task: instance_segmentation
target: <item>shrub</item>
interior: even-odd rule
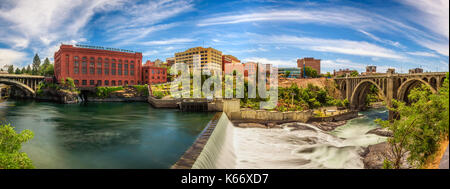
[[[138,94],[140,94],[144,96],[148,96],[149,94],[148,87],[147,83],[146,85],[134,85],[133,87],[137,90]]]
[[[96,96],[102,98],[104,98],[110,96],[111,93],[117,91],[123,90],[123,87],[121,86],[117,86],[119,87],[97,87],[96,90]]]
[[[22,144],[32,139],[34,135],[30,130],[24,130],[20,133],[16,133],[13,126],[7,125],[0,125],[0,169],[27,169],[34,168],[31,161],[26,153],[20,151]]]

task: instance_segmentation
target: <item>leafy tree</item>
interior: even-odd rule
[[[41,73],[41,75],[46,76],[53,76],[54,74],[54,65],[52,64],[50,64],[42,68]]]
[[[24,130],[20,133],[16,133],[13,127],[9,125],[0,125],[0,169],[27,169],[34,168],[32,162],[29,158],[26,153],[20,151],[22,144],[28,141],[33,138],[34,134],[29,130]]]
[[[356,77],[360,74],[356,71],[354,71],[350,73],[350,76],[355,77]]]
[[[44,62],[40,68],[40,75],[47,76],[54,75],[52,74],[53,70],[53,65],[50,62],[48,58],[47,57],[44,61]],[[50,68],[51,66],[52,68]]]
[[[8,70],[7,70],[9,74],[14,74],[14,66],[13,65],[9,65],[8,68]]]
[[[37,53],[36,53],[33,59],[32,68],[32,75],[37,75],[39,74],[41,61]]]
[[[26,71],[27,74],[32,74],[32,70],[30,65],[28,65]]]
[[[284,77],[288,78],[290,76],[291,72],[292,71],[286,71],[286,76]]]
[[[393,136],[387,140],[391,146],[391,153],[394,158],[385,160],[386,167],[401,168],[401,160],[409,151],[408,161],[418,168],[424,164],[428,158],[432,157],[438,148],[440,140],[444,138],[448,139],[449,125],[449,93],[448,74],[442,86],[436,94],[432,94],[428,87],[424,85],[417,88],[412,89],[408,97],[410,104],[393,100],[393,107],[389,109],[396,112],[398,116],[392,121],[388,121],[376,120],[377,123],[393,132]]]
[[[21,70],[21,74],[25,74],[26,72],[26,70],[24,66]]]
[[[318,73],[317,70],[313,69],[312,67],[306,66],[305,69],[305,75],[308,77],[314,78],[318,77]]]
[[[20,69],[18,68],[16,68],[15,73],[16,74],[21,74],[22,73]]]

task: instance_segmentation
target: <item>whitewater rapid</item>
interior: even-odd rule
[[[235,127],[233,130],[233,142],[235,158],[235,164],[234,168],[243,169],[339,169],[355,169],[364,168],[363,162],[360,155],[366,146],[383,142],[387,139],[373,134],[365,134],[369,131],[379,127],[372,121],[379,116],[383,117],[386,110],[372,110],[376,112],[369,112],[365,114],[361,114],[361,117],[350,120],[345,125],[341,126],[330,132],[323,131],[312,125],[301,123],[290,123],[281,125],[283,129],[275,128],[271,129],[255,128],[243,128]]]

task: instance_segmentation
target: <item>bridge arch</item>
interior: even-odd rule
[[[350,101],[350,105],[351,109],[363,109],[365,106],[365,100],[368,93],[370,89],[370,86],[373,85],[377,87],[379,92],[382,96],[383,99],[386,99],[385,96],[383,88],[378,84],[376,84],[380,82],[375,82],[372,80],[367,79],[360,81],[352,93]]]
[[[410,91],[414,88],[422,84],[424,84],[429,87],[432,93],[436,93],[436,88],[431,85],[428,82],[428,78],[426,81],[422,79],[416,78],[412,78],[407,80],[401,84],[397,91],[397,98],[399,101],[408,102],[408,97],[407,97]]]
[[[15,80],[0,78],[0,83],[1,83],[14,86],[19,88],[28,93],[34,96],[35,95],[35,91],[31,88],[23,83],[20,82]]]

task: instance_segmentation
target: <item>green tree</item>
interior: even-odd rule
[[[312,67],[306,66],[305,69],[305,75],[308,77],[314,78],[318,77],[318,73],[317,70],[313,69]]]
[[[42,68],[41,73],[41,75],[46,76],[53,76],[54,74],[54,66],[53,64],[50,64],[46,65],[46,66]]]
[[[15,73],[16,74],[21,74],[21,70],[18,68],[16,68]]]
[[[9,65],[8,68],[8,70],[7,70],[9,74],[14,74],[14,66],[13,65]]]
[[[440,140],[444,138],[448,139],[449,123],[449,93],[448,74],[442,86],[437,93],[432,94],[428,87],[424,85],[414,89],[413,88],[408,96],[409,104],[393,100],[393,106],[389,109],[397,113],[397,117],[392,121],[388,121],[376,120],[377,123],[393,132],[393,136],[387,140],[391,146],[392,159],[386,159],[386,167],[401,168],[401,160],[409,151],[408,161],[418,169],[425,163],[428,158],[432,157],[438,148]]]
[[[28,65],[26,71],[27,74],[32,74],[32,70],[30,65]]]
[[[26,70],[24,66],[21,70],[21,74],[25,74],[26,72]]]
[[[39,73],[40,71],[40,75],[44,75],[45,76],[47,69],[51,64],[48,58],[47,57],[44,61],[44,62],[40,68]]]
[[[20,151],[22,144],[32,139],[34,135],[30,130],[24,130],[20,133],[16,133],[13,127],[9,125],[0,125],[0,169],[27,169],[34,168],[32,162],[29,158],[26,153]]]
[[[36,53],[33,59],[32,68],[32,75],[37,75],[39,74],[41,61],[37,53]]]
[[[350,76],[355,77],[356,77],[360,74],[356,71],[354,71],[350,73]]]
[[[292,71],[286,71],[286,76],[284,77],[288,78],[290,76],[291,72]]]

